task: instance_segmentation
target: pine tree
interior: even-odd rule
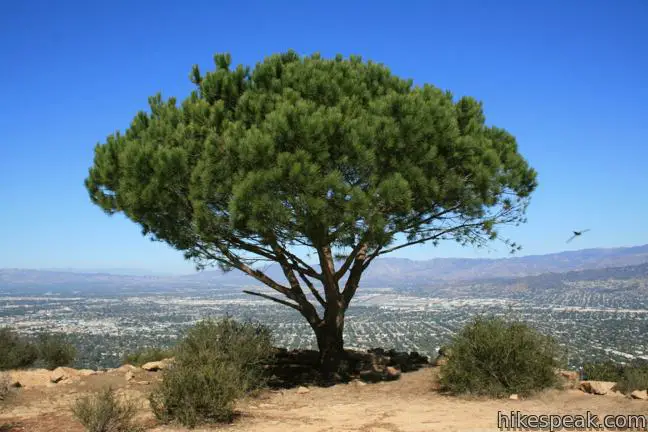
[[[536,173],[518,152],[516,139],[504,129],[486,125],[481,103],[470,97],[458,98],[431,85],[417,86],[392,74],[387,67],[355,56],[326,59],[317,54],[305,58],[291,51],[268,57],[254,67],[232,66],[230,54],[215,55],[216,69],[203,75],[195,65],[189,76],[197,88],[179,105],[174,97],[164,100],[160,94],[149,98],[150,112],[139,112],[124,133],[115,132],[95,148],[95,159],[85,183],[92,201],[110,215],[119,211],[142,227],[143,234],[177,248],[200,269],[215,265],[224,270],[238,269],[270,288],[275,294],[245,291],[293,308],[305,317],[315,333],[320,352],[322,372],[328,375],[336,371],[343,357],[344,316],[366,269],[378,257],[411,245],[449,240],[480,247],[499,237],[497,226],[522,223],[530,196],[536,186]],[[276,281],[259,269],[258,262],[279,263],[286,281]],[[297,245],[313,251],[319,264],[311,265],[294,252]],[[520,246],[503,239],[514,250]]]

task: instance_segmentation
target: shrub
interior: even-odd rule
[[[76,358],[76,348],[66,340],[65,336],[58,334],[51,334],[40,334],[37,348],[38,346],[38,351],[39,361],[43,363],[47,369],[54,369],[61,366],[70,366]]]
[[[159,361],[164,359],[169,358],[174,356],[174,349],[167,349],[161,348],[151,347],[131,353],[128,353],[124,356],[123,361],[124,364],[130,364],[138,367],[146,363],[155,361]]]
[[[635,360],[623,368],[623,373],[617,384],[617,390],[626,393],[630,393],[635,390],[648,390],[648,361],[642,360]]]
[[[236,399],[254,390],[261,388],[265,383],[263,376],[263,365],[268,359],[272,349],[270,333],[266,327],[247,322],[242,324],[228,317],[218,321],[208,320],[200,322],[193,327],[175,350],[175,361],[171,367],[163,371],[162,381],[157,389],[150,396],[151,406],[156,417],[163,422],[177,421],[186,426],[193,427],[202,422],[210,423],[231,421],[234,415],[233,406]]]
[[[611,361],[607,361],[605,362],[601,362],[587,363],[583,365],[583,371],[584,379],[596,381],[607,381],[616,382],[620,380],[623,375],[623,366]]]
[[[132,423],[132,419],[136,413],[137,409],[133,401],[128,400],[120,401],[116,398],[115,394],[112,388],[108,387],[93,395],[84,396],[76,401],[71,408],[74,416],[85,427],[88,432],[136,432],[143,431],[144,429]]]
[[[38,353],[37,349],[33,344],[21,337],[15,332],[8,328],[0,328],[0,370],[24,368],[32,366],[38,357]]]
[[[541,334],[521,322],[508,322],[500,318],[488,318],[478,317],[462,329],[453,339],[449,347],[452,354],[445,365],[441,367],[440,385],[442,390],[457,394],[464,393],[497,397],[503,397],[514,393],[524,395],[557,385],[559,381],[554,369],[562,365],[559,346],[552,338]]]

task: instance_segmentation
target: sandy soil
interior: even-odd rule
[[[588,410],[600,416],[608,414],[648,414],[648,401],[632,400],[621,397],[589,395],[577,390],[549,391],[525,400],[484,400],[443,396],[432,390],[434,369],[425,369],[403,375],[399,381],[365,385],[354,383],[326,388],[310,388],[309,393],[299,394],[295,389],[265,393],[258,397],[242,401],[238,407],[240,416],[233,424],[194,429],[195,432],[220,430],[235,431],[293,431],[320,432],[331,431],[393,432],[444,431],[497,431],[497,412],[519,411],[525,414],[585,414]],[[141,405],[140,422],[155,432],[185,432],[185,428],[157,425],[147,406],[146,395],[157,379],[156,374],[142,371],[135,376],[137,381],[150,381],[151,385],[127,383],[122,374],[107,374],[84,377],[76,382],[51,386],[29,386],[20,390],[0,414],[0,424],[11,423],[16,425],[11,432],[83,432],[83,428],[72,418],[68,407],[79,395],[110,385],[119,388],[119,392],[137,399]]]

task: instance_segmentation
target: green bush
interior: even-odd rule
[[[109,387],[102,390],[96,394],[85,396],[77,400],[73,405],[71,409],[73,414],[78,421],[85,427],[88,432],[139,432],[145,429],[133,424],[132,420],[137,411],[134,402],[128,400],[120,401],[116,398],[113,389]]]
[[[17,369],[32,366],[38,357],[38,351],[36,347],[27,340],[21,337],[15,332],[8,328],[0,328],[0,370]]]
[[[635,390],[648,390],[648,361],[642,360],[635,360],[629,364],[623,367],[623,373],[617,383],[617,390],[628,394]]]
[[[623,375],[623,366],[611,361],[607,361],[605,362],[599,362],[587,363],[583,365],[583,374],[585,380],[602,381],[607,381],[616,382],[620,380]]]
[[[616,389],[624,393],[630,393],[635,390],[648,390],[648,361],[636,359],[629,364],[625,365],[618,364],[612,361],[592,363],[585,364],[583,369],[586,380],[617,382]]]
[[[527,395],[533,392],[558,385],[558,377],[554,370],[562,365],[562,355],[558,344],[550,337],[543,335],[521,322],[508,322],[500,318],[488,318],[478,317],[462,329],[453,339],[449,346],[451,353],[447,363],[440,369],[440,384],[442,390],[456,394],[469,394],[496,397],[505,397],[511,394]]]
[[[63,335],[57,334],[50,334],[48,333],[39,335],[38,345],[37,346],[38,350],[39,362],[42,362],[46,368],[51,370],[63,366],[69,366],[75,361],[77,349],[67,341]]]
[[[269,360],[272,346],[270,332],[266,327],[250,323],[240,323],[230,318],[225,318],[218,321],[208,320],[200,322],[193,327],[175,350],[175,361],[170,368],[163,371],[162,380],[159,386],[151,395],[149,399],[154,413],[158,419],[164,422],[178,421],[185,426],[194,427],[200,423],[229,422],[234,416],[233,406],[236,399],[262,387],[265,383],[263,364]]]
[[[162,348],[150,347],[132,353],[128,353],[124,356],[123,361],[124,364],[130,364],[136,366],[141,366],[146,363],[155,361],[159,361],[165,359],[170,358],[174,356],[174,350]]]

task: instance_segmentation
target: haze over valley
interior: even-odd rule
[[[438,259],[423,261],[383,258],[371,265],[346,316],[345,341],[347,347],[369,348],[378,346],[418,352],[431,356],[469,319],[477,314],[498,314],[523,319],[535,327],[558,338],[568,350],[569,360],[574,368],[586,361],[611,359],[622,362],[639,357],[648,358],[648,342],[640,336],[648,331],[648,245],[627,248],[583,250],[550,255],[488,260],[468,259]],[[252,279],[237,272],[206,271],[184,276],[128,275],[47,270],[1,269],[0,274],[0,326],[8,325],[27,335],[44,331],[64,332],[71,335],[79,350],[78,367],[116,367],[124,353],[145,346],[171,345],[190,325],[207,316],[229,315],[264,322],[273,329],[276,344],[290,348],[315,348],[312,331],[302,317],[292,309],[241,293],[244,287],[261,287]],[[267,268],[268,273],[280,280],[277,269]]]

